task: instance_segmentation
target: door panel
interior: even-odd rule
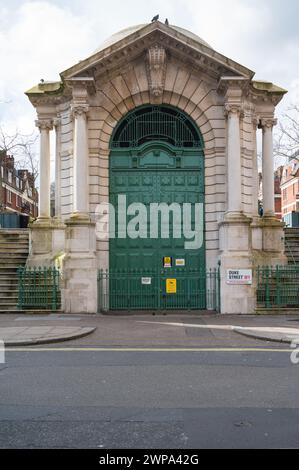
[[[150,271],[158,274],[158,280],[149,285],[141,285],[141,275],[135,287],[144,291],[146,308],[157,308],[157,304],[166,309],[180,309],[186,307],[186,296],[188,296],[188,303],[190,308],[198,309],[205,308],[205,279],[193,279],[189,276],[177,276],[176,259],[185,259],[184,271],[205,269],[205,246],[195,250],[186,250],[183,234],[179,239],[173,238],[172,216],[170,220],[170,239],[161,239],[161,223],[167,223],[160,219],[158,239],[150,239],[150,225],[148,220],[147,228],[147,238],[127,239],[110,239],[109,250],[110,270],[139,270],[145,274]],[[147,208],[148,218],[150,213],[149,207],[151,203],[181,204],[186,203],[204,203],[204,183],[203,160],[195,152],[188,151],[185,156],[182,148],[176,154],[173,149],[167,150],[161,149],[157,143],[156,148],[136,153],[132,152],[130,157],[119,152],[111,152],[110,161],[110,201],[117,210],[117,195],[127,195],[127,206],[133,203],[143,203]],[[122,296],[121,305],[127,309],[134,308],[134,296],[130,286],[131,294]],[[166,289],[167,279],[177,277],[177,294],[167,294]],[[116,288],[120,292],[130,288],[110,280],[111,300],[116,292]],[[163,257],[172,257],[172,267],[163,269]],[[118,230],[117,211],[116,211],[116,235]],[[195,222],[193,210],[192,225]],[[128,221],[133,217],[127,217]],[[119,308],[119,304],[114,307]]]

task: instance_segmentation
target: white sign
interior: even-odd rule
[[[176,266],[183,267],[185,266],[185,259],[176,259]]]
[[[141,281],[142,285],[151,285],[151,283],[152,279],[149,277],[145,278],[141,278]]]
[[[252,285],[252,270],[228,269],[230,270],[227,270],[227,284],[232,285]]]

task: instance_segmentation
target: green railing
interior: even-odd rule
[[[294,307],[299,307],[299,268],[298,264],[293,266],[282,266],[270,267],[268,266],[258,267],[256,271],[257,281],[257,301],[258,307],[268,308],[279,307],[283,308]]]
[[[104,312],[122,310],[151,310],[155,311],[172,310],[220,310],[220,280],[219,269],[199,270],[172,269],[171,272],[164,270],[159,271],[141,270],[101,270],[98,274],[98,310]],[[175,287],[173,292],[168,292],[169,288],[169,281],[175,280]]]
[[[18,268],[18,309],[40,309],[56,311],[61,307],[60,276],[60,271],[55,268]]]

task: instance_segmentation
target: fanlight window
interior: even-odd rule
[[[166,142],[176,147],[202,148],[202,140],[193,122],[184,114],[176,109],[164,106],[150,106],[137,109],[125,117],[120,123],[113,134],[111,148],[121,148],[138,147],[143,144],[150,141],[157,140]]]

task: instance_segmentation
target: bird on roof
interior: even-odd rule
[[[158,21],[159,17],[159,13],[158,15],[154,16],[152,20],[152,22],[154,22]]]
[[[169,26],[169,21],[166,17],[165,24],[165,25]]]

